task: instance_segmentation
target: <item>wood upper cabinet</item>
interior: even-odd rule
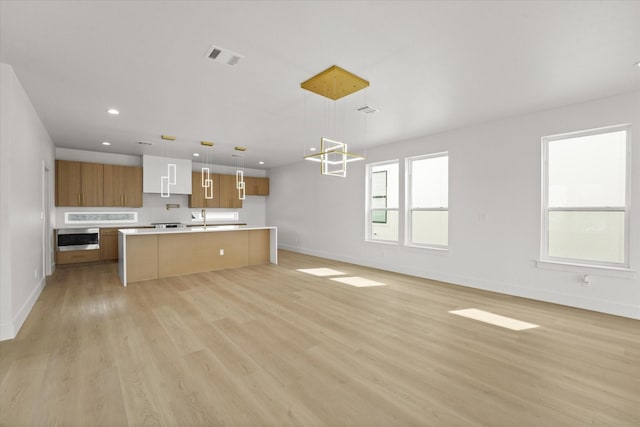
[[[246,195],[259,195],[264,196],[269,195],[269,178],[254,177],[250,177],[244,176],[245,185],[245,189]]]
[[[142,188],[142,168],[138,167],[114,165],[104,165],[104,206],[113,206],[142,207],[143,203]]]
[[[60,160],[56,160],[56,206],[103,206],[103,195],[104,169],[102,164]]]
[[[124,172],[125,178],[123,191],[125,198],[125,206],[134,207],[143,207],[143,171],[142,167],[124,166]]]
[[[220,208],[242,208],[243,205],[242,200],[239,200],[238,193],[236,186],[236,175],[219,175],[220,183],[219,187],[220,189],[219,193],[220,195]]]
[[[189,207],[194,208],[220,208],[220,175],[215,174],[211,174],[210,177],[213,182],[213,190],[212,199],[207,199],[205,196],[205,189],[202,185],[202,176],[201,172],[192,172],[192,193],[189,197]]]

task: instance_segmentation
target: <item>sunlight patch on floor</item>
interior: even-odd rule
[[[449,311],[449,313],[472,319],[517,331],[540,327],[538,325],[495,314],[485,311],[472,308],[470,309],[466,309]]]
[[[313,268],[311,269],[298,269],[297,271],[316,276],[321,277],[341,275],[347,274],[346,273],[336,270],[328,268]]]
[[[367,287],[382,286],[386,286],[386,283],[378,282],[360,277],[345,277],[343,278],[331,278],[331,280],[335,281],[352,286],[357,287]]]

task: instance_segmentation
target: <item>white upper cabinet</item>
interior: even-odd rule
[[[191,181],[192,175],[192,161],[188,160],[172,158],[144,155],[143,158],[143,193],[177,194],[192,194],[192,185]]]

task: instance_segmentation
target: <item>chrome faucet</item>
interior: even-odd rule
[[[206,219],[206,209],[202,209],[201,213],[203,220],[204,228],[205,230],[207,226]]]

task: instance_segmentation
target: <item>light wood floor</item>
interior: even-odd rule
[[[290,426],[477,426],[640,426],[640,321],[622,318],[459,287],[281,251],[278,266],[266,265],[135,283],[126,288],[119,286],[116,264],[57,268],[16,339],[0,343],[0,422],[7,426],[131,426],[164,425],[187,426]],[[473,307],[540,325],[537,329],[515,332],[447,313],[451,310]],[[329,267],[351,275],[386,283],[383,287],[357,288],[296,271],[301,268]]]

